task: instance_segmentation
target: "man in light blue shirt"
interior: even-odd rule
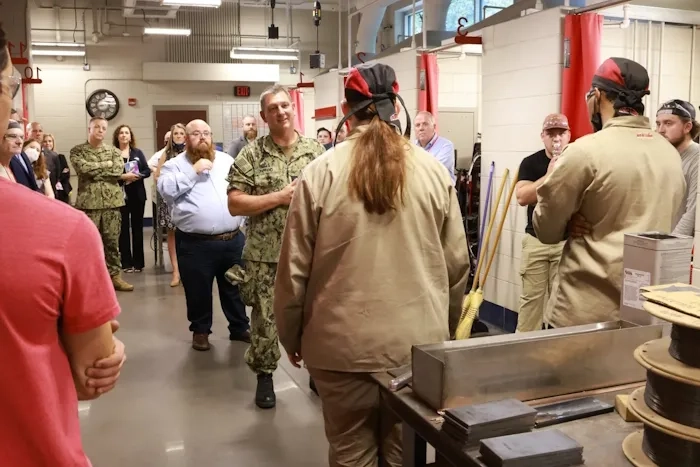
[[[417,139],[415,143],[433,155],[439,162],[445,166],[453,182],[453,184],[456,180],[455,167],[455,151],[453,143],[445,138],[438,136],[436,130],[436,126],[432,113],[425,111],[421,111],[416,115],[414,126],[416,131]]]
[[[245,241],[244,234],[239,230],[245,218],[230,215],[228,208],[227,185],[226,179],[234,159],[226,154],[213,149],[211,128],[203,120],[194,120],[187,125],[186,151],[166,162],[162,167],[157,184],[158,191],[171,210],[171,220],[176,229],[176,249],[182,284],[185,290],[188,318],[193,336],[192,347],[196,350],[210,350],[208,336],[211,332],[212,320],[212,284],[216,278],[222,309],[229,323],[229,339],[250,342],[249,323],[245,313],[245,307],[240,297],[238,286],[232,285],[225,277],[226,271],[234,264],[242,265],[242,253]]]

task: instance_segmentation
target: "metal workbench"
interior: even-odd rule
[[[441,432],[442,416],[418,399],[411,389],[407,387],[398,392],[393,392],[388,389],[388,385],[393,376],[387,373],[381,373],[374,376],[375,381],[382,387],[385,402],[403,423],[403,467],[425,467],[427,446],[429,443],[436,451],[436,467],[486,467],[478,458],[478,449],[464,450],[447,435]],[[583,453],[586,466],[604,467],[627,467],[631,465],[624,456],[621,445],[627,435],[642,428],[642,423],[628,423],[622,420],[616,412],[606,414],[547,427],[542,429],[558,429],[570,436],[584,447]],[[603,402],[614,403],[614,395],[632,393],[632,388],[594,395]]]

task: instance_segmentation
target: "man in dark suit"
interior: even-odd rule
[[[39,192],[31,162],[29,160],[27,156],[22,152],[22,153],[14,155],[10,162],[10,167],[18,183],[25,186],[34,191]],[[17,129],[22,130],[22,126],[16,121],[9,121],[8,130],[13,129]]]

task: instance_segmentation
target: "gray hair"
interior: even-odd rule
[[[291,96],[289,92],[286,87],[278,84],[279,85],[274,85],[264,90],[260,97],[260,105],[261,111],[264,111],[265,103],[266,98],[271,95],[275,95],[280,93],[284,93],[289,99],[291,102]]]
[[[416,114],[416,118],[420,116],[424,116],[428,122],[429,123],[433,126],[435,126],[435,121],[433,116],[430,112],[426,111],[420,111]]]

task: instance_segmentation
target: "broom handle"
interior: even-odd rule
[[[510,170],[506,169],[503,176],[495,203],[496,209],[494,209],[490,219],[483,245],[480,249],[481,251],[477,266],[477,270],[475,274],[475,278],[472,287],[472,292],[476,291],[478,286],[481,268],[484,263],[484,257],[487,250],[489,240],[493,226],[494,225],[497,213],[497,208],[500,202],[505,186],[509,171]]]
[[[506,217],[510,207],[510,203],[515,190],[516,185],[518,182],[518,178],[519,170],[516,170],[513,181],[510,188],[508,196],[506,202],[504,211],[503,211],[497,232],[494,247],[490,255],[488,263],[485,272],[484,276],[483,281],[481,281],[482,288],[488,276],[489,271],[495,256]]]

